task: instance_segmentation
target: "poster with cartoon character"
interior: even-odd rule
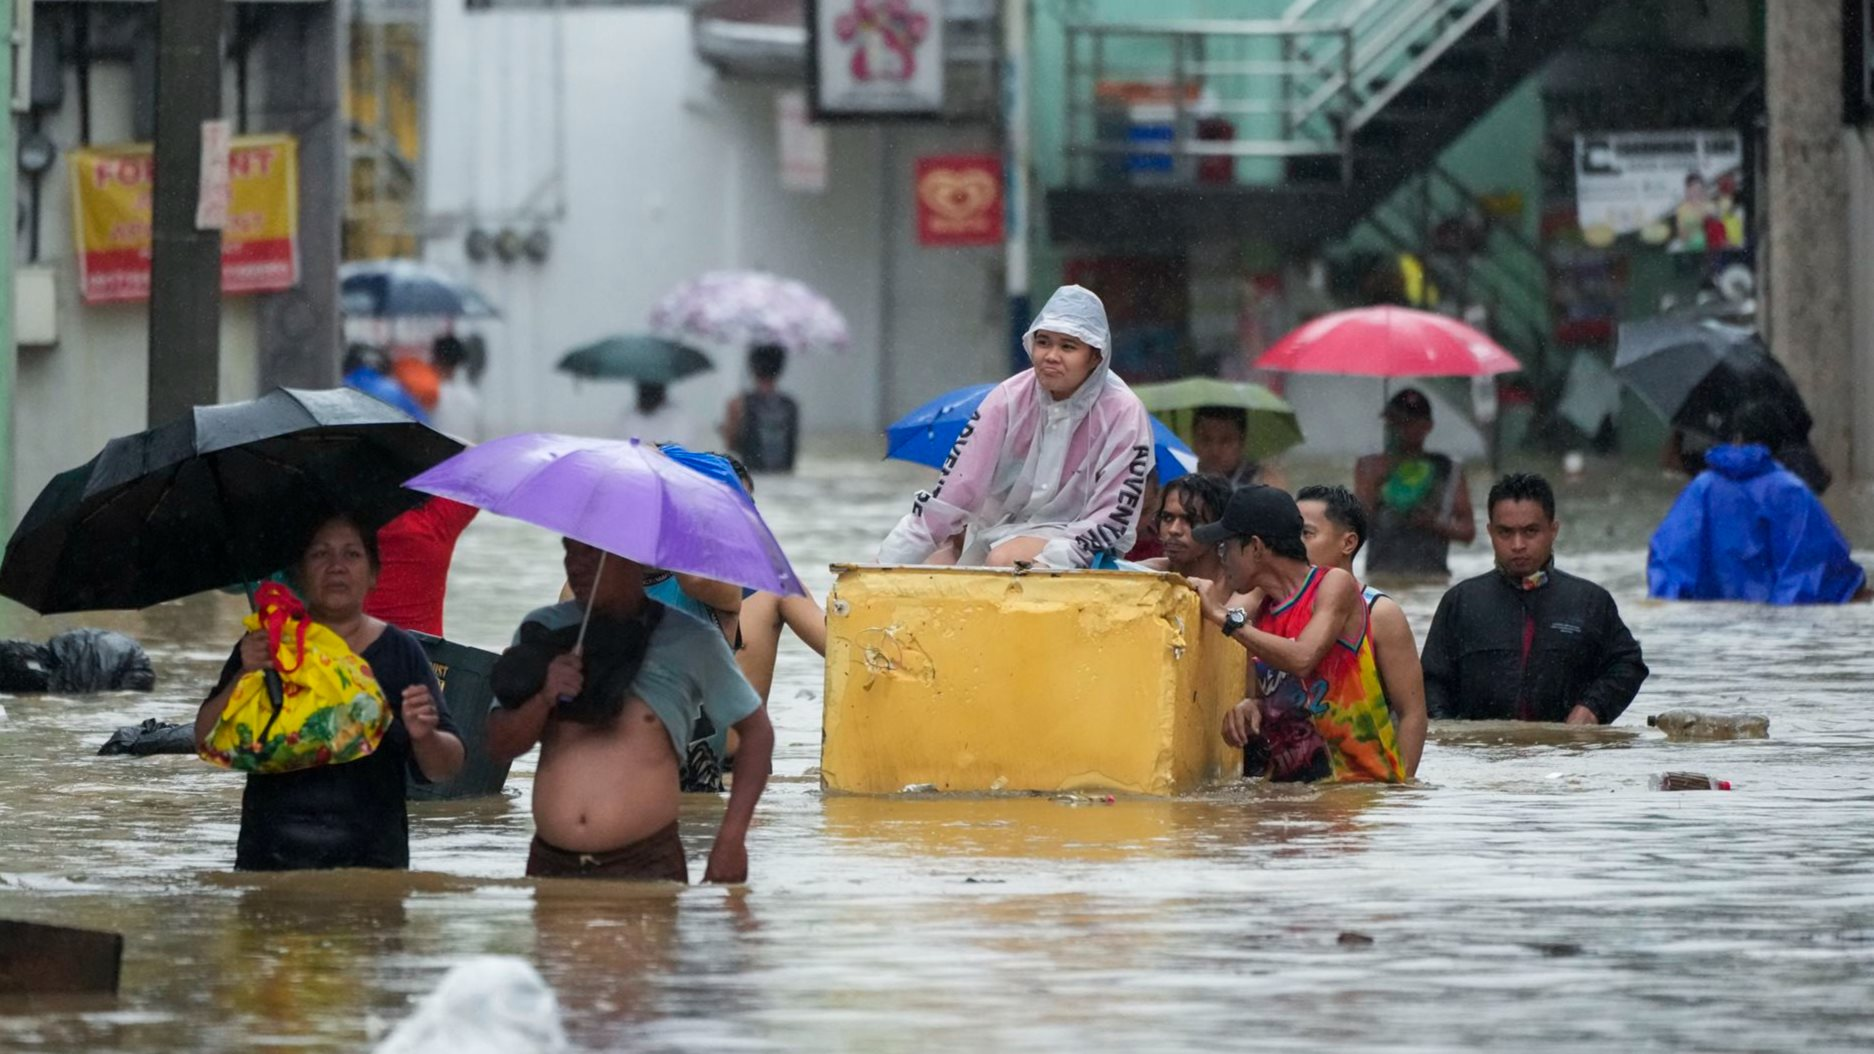
[[[809,0],[813,56],[813,109],[815,119],[864,117],[927,116],[941,112],[944,97],[943,0]]]

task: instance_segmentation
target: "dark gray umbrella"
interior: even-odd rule
[[[8,543],[0,570],[0,592],[42,613],[135,608],[273,574],[291,563],[309,532],[334,511],[346,512],[368,527],[378,527],[426,498],[401,486],[403,481],[461,451],[462,444],[361,393],[348,389],[312,391],[276,389],[253,401],[196,408],[189,416],[140,433],[112,440],[89,463],[56,476],[38,496]]]
[[[1721,439],[1728,438],[1732,413],[1750,401],[1768,401],[1780,407],[1789,423],[1792,439],[1807,436],[1812,422],[1793,381],[1752,329],[1709,320],[1658,318],[1621,325],[1614,372],[1660,415],[1676,427]]]
[[[585,379],[615,379],[658,384],[668,384],[692,375],[713,370],[715,366],[707,356],[693,348],[652,336],[612,336],[570,351],[558,362],[557,369]]]
[[[454,318],[499,318],[499,310],[477,290],[430,266],[411,260],[390,259],[357,262],[341,266],[341,306],[346,315],[359,318],[394,318],[417,317]]]

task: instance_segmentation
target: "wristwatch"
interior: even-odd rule
[[[1247,611],[1242,607],[1228,608],[1225,617],[1221,624],[1221,631],[1227,637],[1232,637],[1238,631],[1248,624],[1249,618]]]

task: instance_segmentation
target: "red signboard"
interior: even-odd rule
[[[1001,159],[995,155],[958,155],[919,158],[916,168],[918,238],[922,246],[946,247],[999,245],[1004,241],[1004,208]]]

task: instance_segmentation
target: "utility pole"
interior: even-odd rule
[[[1853,385],[1846,380],[1854,375],[1848,290],[1851,277],[1848,168],[1843,125],[1843,4],[1838,0],[1776,0],[1766,5],[1766,96],[1768,116],[1768,232],[1767,333],[1773,350],[1795,380],[1816,423],[1811,438],[1819,457],[1839,475],[1865,475],[1867,464],[1858,464],[1852,441]]]
[[[193,406],[218,402],[221,275],[221,232],[196,228],[201,176],[203,122],[221,117],[224,0],[158,0],[155,139],[153,159],[153,213],[147,411],[152,426],[188,413]]]
[[[1028,77],[1029,0],[1001,0],[1001,108],[1003,127],[1005,170],[1005,284],[1011,340],[1007,350],[1012,367],[1018,371],[1028,366],[1019,342],[1030,321],[1029,252],[1029,184],[1030,142]]]

